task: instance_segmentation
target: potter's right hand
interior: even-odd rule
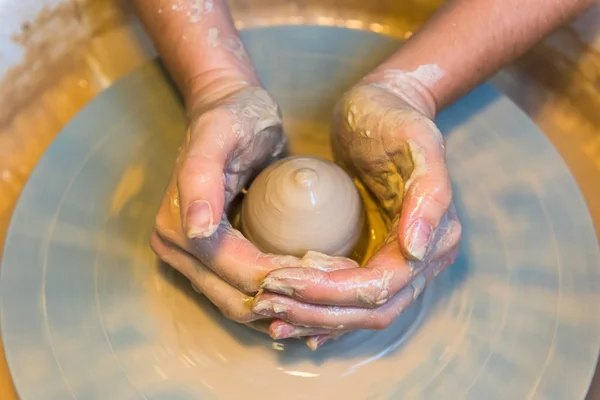
[[[189,103],[190,128],[185,142],[181,149],[173,174],[156,219],[156,226],[151,245],[161,259],[185,275],[197,289],[201,292],[230,319],[256,327],[259,320],[267,318],[252,312],[252,297],[259,291],[261,282],[269,272],[279,268],[301,266],[326,270],[357,267],[355,263],[347,259],[330,257],[312,252],[301,259],[262,253],[228,222],[226,213],[232,201],[252,176],[285,153],[286,143],[278,108],[264,89],[241,82],[224,84],[216,80],[210,91],[199,92]],[[322,336],[308,340],[309,346],[316,347],[322,340]]]
[[[130,0],[151,37],[160,56],[177,84],[185,100],[190,121],[190,128],[156,220],[156,228],[152,238],[152,247],[163,260],[187,276],[197,289],[206,295],[227,317],[242,323],[250,323],[259,317],[252,312],[250,298],[260,289],[260,283],[269,271],[286,266],[301,266],[325,269],[355,266],[348,260],[339,260],[318,254],[309,254],[301,259],[263,254],[230,225],[225,214],[232,200],[254,174],[283,154],[285,147],[285,139],[277,106],[262,87],[234,24],[226,1],[166,0]],[[323,342],[315,338],[313,348]]]
[[[241,80],[226,78],[215,80],[188,99],[189,128],[183,145],[180,150],[172,176],[156,220],[156,227],[151,243],[159,257],[189,278],[193,284],[230,318],[244,324],[255,319],[248,306],[249,295],[258,290],[258,277],[275,267],[270,258],[264,257],[229,224],[226,217],[226,211],[232,200],[255,173],[276,159],[284,152],[286,143],[277,106],[266,91],[258,86],[252,86]]]

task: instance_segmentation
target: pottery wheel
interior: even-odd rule
[[[147,244],[153,221],[186,127],[183,106],[158,63],[151,63],[124,78],[89,104],[63,131],[37,166],[18,204],[9,232],[1,272],[1,324],[9,365],[22,400],[107,399],[373,399],[377,398],[452,399],[583,399],[592,377],[600,344],[600,318],[594,309],[600,302],[600,255],[590,216],[577,186],[559,155],[534,124],[510,101],[488,84],[478,88],[441,115],[438,122],[447,139],[448,161],[454,183],[457,210],[464,224],[464,238],[459,258],[390,329],[382,332],[356,332],[313,353],[299,341],[274,341],[226,320],[178,275],[158,262]],[[327,125],[333,104],[341,92],[400,44],[379,34],[336,28],[301,26],[252,29],[242,35],[264,82],[282,107],[294,152],[328,155]]]

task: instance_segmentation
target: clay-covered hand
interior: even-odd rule
[[[260,328],[259,320],[269,318],[253,312],[251,308],[253,297],[260,288],[260,284],[268,272],[280,267],[299,266],[324,269],[356,267],[351,261],[309,252],[303,259],[262,253],[230,225],[226,213],[232,201],[252,176],[285,153],[286,143],[278,108],[266,91],[260,87],[250,86],[242,83],[222,85],[220,90],[198,93],[190,103],[190,126],[185,143],[182,147],[156,219],[156,227],[150,244],[161,259],[185,275],[197,290],[201,292],[230,319]],[[320,338],[313,338],[312,346],[318,345]]]
[[[452,204],[452,188],[446,165],[444,139],[434,122],[435,107],[426,90],[410,77],[393,70],[387,74],[384,80],[362,83],[347,92],[336,108],[332,132],[332,145],[336,161],[361,180],[377,200],[383,212],[390,219],[390,229],[385,244],[363,267],[336,271],[323,271],[299,268],[280,269],[269,274],[263,282],[264,292],[254,300],[254,311],[259,314],[278,318],[274,323],[284,337],[320,333],[324,331],[341,333],[358,329],[378,330],[388,327],[402,311],[415,300],[428,283],[455,260],[461,235],[461,226]]]

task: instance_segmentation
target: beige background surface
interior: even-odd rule
[[[54,0],[34,1],[0,0],[0,22],[2,26],[0,37],[0,82],[0,250],[3,243],[11,212],[29,174],[49,143],[78,110],[104,88],[154,54],[153,50],[139,25],[117,0]],[[494,81],[536,121],[560,150],[580,184],[595,220],[600,221],[600,119],[600,54],[587,44],[600,37],[600,6],[576,22],[572,28],[561,30],[516,63],[495,77]],[[442,1],[436,0],[416,0],[400,2],[366,2],[350,0],[342,2],[331,1],[239,0],[231,2],[239,26],[282,24],[289,21],[365,28],[402,37],[415,30]],[[0,347],[0,399],[17,399]],[[600,399],[600,388],[595,388],[590,399]],[[42,9],[39,3],[45,3],[49,7]]]

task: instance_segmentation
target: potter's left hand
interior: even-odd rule
[[[409,77],[396,71],[386,77],[385,83],[371,81],[360,85],[347,92],[336,108],[332,133],[332,143],[336,161],[361,180],[374,196],[392,223],[385,245],[361,268],[331,271],[297,268],[279,269],[268,274],[263,284],[265,291],[255,299],[254,309],[257,313],[278,318],[274,323],[281,338],[328,332],[345,332],[358,329],[380,330],[388,327],[399,315],[423,290],[428,283],[455,260],[462,228],[452,204],[452,190],[445,159],[444,139],[433,121],[434,107],[427,100],[427,92]]]

